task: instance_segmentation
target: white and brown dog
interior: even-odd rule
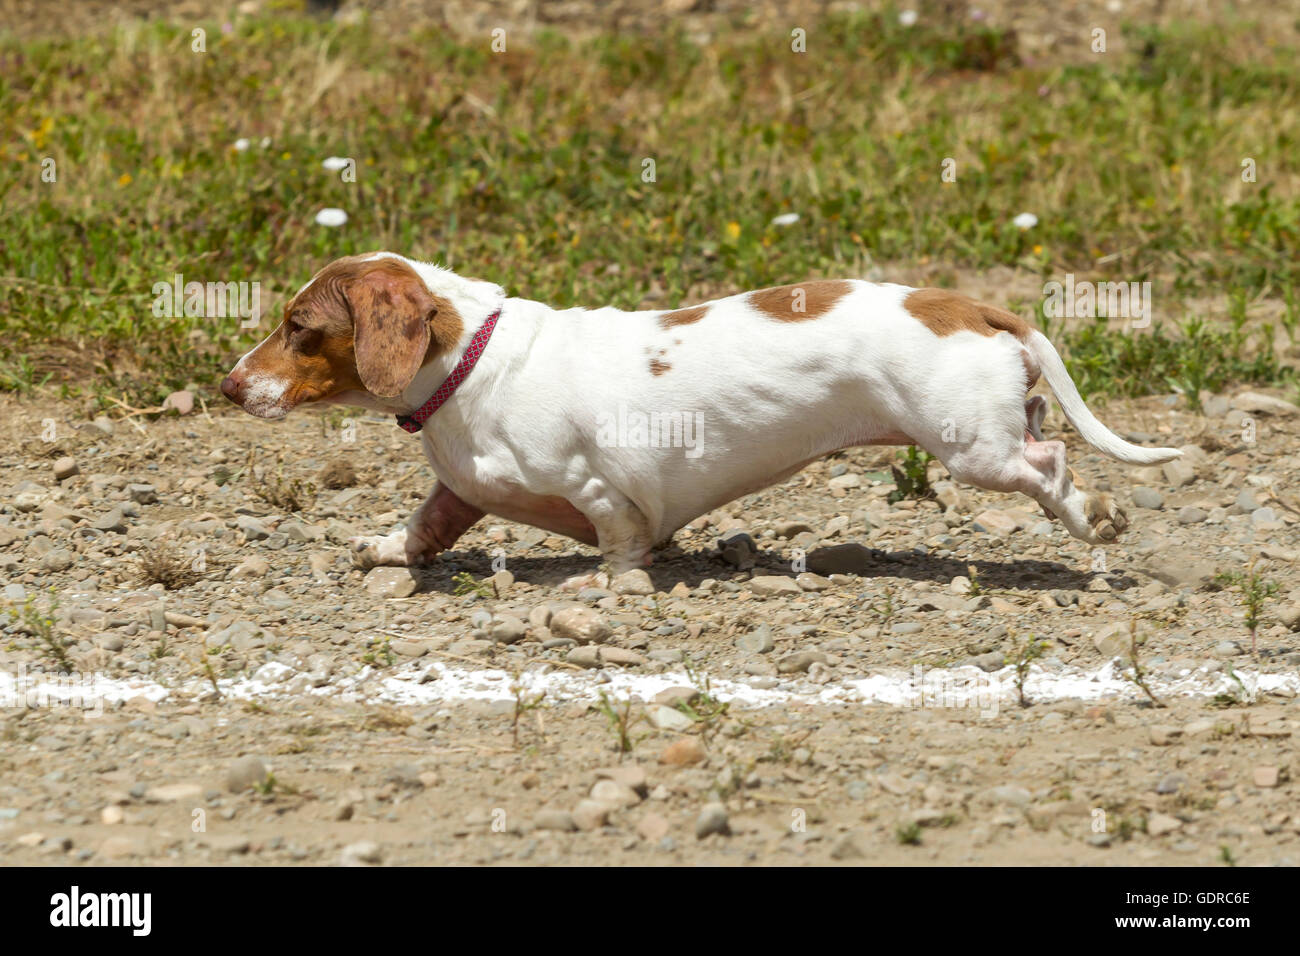
[[[334,402],[394,413],[407,431],[419,431],[438,483],[402,531],[352,541],[357,565],[418,565],[447,549],[486,512],[596,545],[614,572],[649,564],[651,549],[702,513],[780,481],[829,452],[861,445],[916,444],[938,458],[956,480],[988,489],[1029,494],[1084,542],[1109,543],[1128,525],[1124,513],[1104,494],[1086,495],[1074,486],[1062,443],[1041,438],[1046,399],[1026,396],[1041,375],[1084,440],[1122,463],[1155,464],[1180,456],[1176,449],[1140,447],[1118,438],[1089,412],[1050,340],[1010,312],[947,291],[852,280],[824,280],[742,294],[671,311],[560,309],[505,295],[501,287],[387,252],[339,259],[320,271],[287,305],[281,326],[238,362],[220,389],[254,416],[275,420],[304,402]]]

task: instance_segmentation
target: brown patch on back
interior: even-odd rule
[[[671,369],[670,365],[656,358],[650,361],[649,366],[651,373],[656,376],[661,375]]]
[[[842,298],[852,290],[852,284],[845,280],[816,280],[799,284],[771,288],[748,293],[747,300],[751,305],[769,317],[779,321],[794,322],[813,320],[825,314]]]
[[[1006,331],[1024,342],[1032,328],[1024,320],[1005,309],[979,302],[959,293],[948,290],[931,288],[915,290],[906,296],[903,303],[905,309],[937,336],[943,337],[959,331],[970,331],[987,337]]]
[[[709,309],[709,305],[699,305],[662,314],[659,318],[660,327],[665,330],[676,326],[692,324],[700,320]]]

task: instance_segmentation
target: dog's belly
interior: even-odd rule
[[[658,539],[667,540],[677,530],[699,516],[731,502],[782,482],[827,455],[853,447],[914,444],[913,439],[898,430],[877,430],[856,436],[845,442],[832,442],[831,446],[813,456],[787,464],[782,462],[774,471],[770,466],[755,473],[737,475],[735,481],[713,489],[699,497],[690,497],[665,509],[664,520],[658,530]]]
[[[569,537],[592,546],[597,546],[598,542],[594,527],[588,519],[565,499],[553,496],[538,496],[519,490],[513,490],[508,497],[498,497],[490,503],[477,503],[485,512],[505,519],[529,525]]]

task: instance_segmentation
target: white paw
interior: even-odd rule
[[[407,533],[405,529],[388,535],[376,536],[361,536],[348,539],[354,567],[366,570],[379,566],[407,566],[411,563],[406,549]]]

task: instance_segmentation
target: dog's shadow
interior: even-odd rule
[[[969,577],[973,565],[979,586],[983,591],[1014,590],[1037,592],[1085,590],[1098,572],[1078,570],[1053,561],[1032,560],[994,561],[945,558],[923,553],[873,551],[873,558],[860,576],[862,584],[870,588],[874,582],[888,577],[946,585],[957,576]],[[712,550],[685,551],[674,545],[655,553],[654,562],[647,570],[657,591],[668,591],[681,582],[693,590],[707,579],[730,581],[740,573]],[[502,560],[480,549],[445,551],[433,564],[414,569],[422,592],[464,593],[473,586],[465,576],[481,581],[502,568]],[[554,588],[570,578],[593,573],[601,563],[597,554],[576,552],[550,557],[519,557],[503,562],[516,580]],[[778,561],[776,552],[764,551],[757,555],[752,575],[795,576],[789,562]],[[1112,590],[1123,591],[1142,583],[1126,573],[1110,573],[1107,578]]]

